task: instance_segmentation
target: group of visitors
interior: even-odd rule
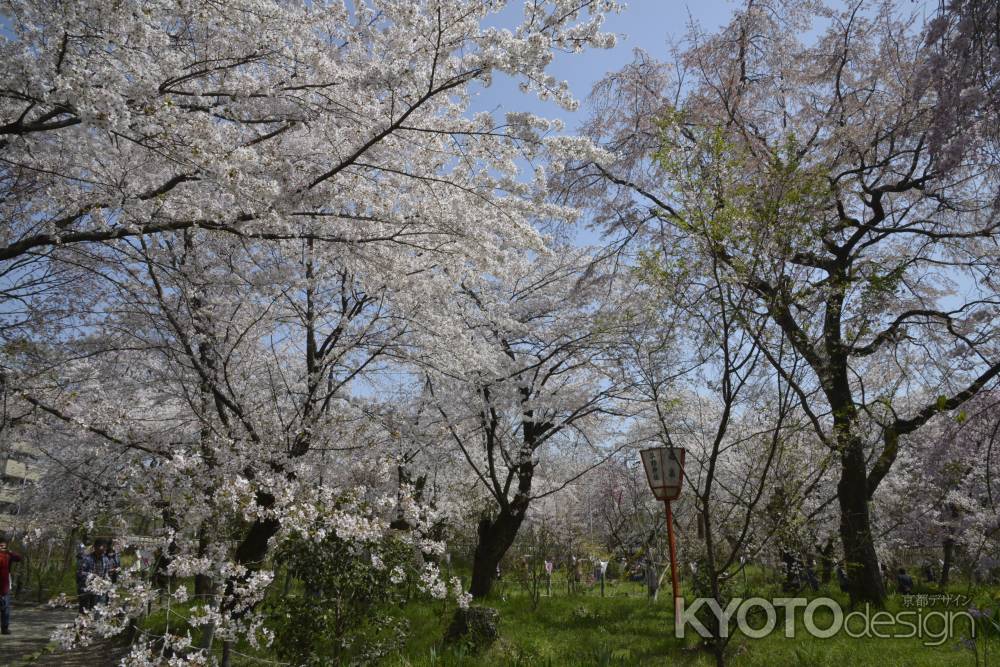
[[[804,559],[795,551],[788,549],[782,548],[780,554],[785,576],[783,587],[784,592],[797,592],[802,590],[807,586],[816,592],[819,588],[819,580],[815,571],[815,560],[810,554]]]
[[[87,551],[85,545],[80,545],[77,554],[77,565],[76,580],[78,596],[78,610],[83,613],[102,602],[106,602],[106,595],[91,592],[94,577],[106,579],[113,583],[117,580],[121,565],[119,557],[114,549],[112,540],[105,538],[98,538],[93,543],[91,550]],[[8,548],[9,540],[5,534],[0,533],[0,634],[7,635],[11,634],[10,625],[11,612],[12,564],[22,561],[22,556]]]
[[[894,576],[897,590],[901,595],[907,595],[911,594],[914,588],[914,582],[912,578],[903,567],[899,567]],[[840,590],[845,593],[849,591],[849,578],[842,564],[836,565],[836,573]],[[879,561],[879,568],[885,581],[887,589],[892,576],[889,570]]]
[[[107,601],[107,595],[94,593],[89,590],[94,576],[115,583],[121,566],[119,556],[115,550],[111,539],[105,538],[97,538],[93,543],[91,551],[87,553],[85,545],[81,544],[77,553],[77,574],[76,579],[78,595],[78,610],[83,613],[100,603]]]

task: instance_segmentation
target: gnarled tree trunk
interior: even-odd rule
[[[507,511],[501,510],[495,520],[485,517],[480,520],[478,527],[478,541],[474,557],[471,587],[469,592],[477,599],[485,598],[489,593],[496,579],[498,564],[513,543],[524,517],[524,512],[513,508]]]
[[[846,568],[849,582],[848,587],[852,605],[865,601],[881,607],[884,603],[885,593],[874,545],[868,504],[867,473],[864,455],[858,442],[842,455],[841,478],[838,484],[838,497],[841,515],[840,531],[845,553]]]

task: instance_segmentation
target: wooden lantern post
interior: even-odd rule
[[[654,496],[665,503],[672,586],[675,615],[679,614],[680,591],[679,574],[676,556],[676,546],[671,505],[671,501],[679,497],[682,487],[685,452],[683,448],[666,447],[645,449],[640,452],[647,479]]]

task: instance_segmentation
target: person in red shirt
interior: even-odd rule
[[[22,560],[21,555],[8,549],[8,538],[0,533],[0,633],[7,635],[11,633],[9,628],[11,601],[10,591],[11,585],[11,576],[10,572],[12,564]]]

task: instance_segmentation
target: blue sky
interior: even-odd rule
[[[490,88],[482,90],[472,104],[474,111],[486,110],[502,114],[509,111],[528,111],[545,117],[563,119],[568,131],[573,131],[586,118],[585,99],[591,88],[605,73],[619,69],[632,59],[634,48],[641,48],[658,58],[666,58],[666,45],[669,39],[682,37],[691,19],[709,32],[724,24],[741,4],[730,0],[701,0],[694,2],[675,0],[632,0],[620,14],[611,14],[606,21],[604,30],[618,35],[617,45],[611,50],[589,50],[579,54],[558,54],[549,72],[558,79],[568,81],[574,97],[581,101],[581,108],[575,113],[566,112],[553,102],[541,102],[532,95],[522,94],[511,79],[498,75]],[[519,22],[524,2],[513,0],[502,13],[488,22],[497,26],[512,27]]]
[[[521,94],[513,80],[497,74],[491,87],[481,91],[472,104],[472,111],[493,111],[500,115],[509,111],[528,111],[544,117],[563,119],[568,132],[573,133],[587,116],[585,100],[592,87],[605,73],[619,69],[631,60],[634,48],[642,48],[657,58],[667,58],[667,40],[682,38],[691,20],[707,32],[712,32],[723,25],[745,4],[743,0],[620,0],[628,4],[620,14],[611,14],[606,20],[604,30],[618,34],[617,46],[609,50],[589,50],[579,54],[557,54],[549,72],[558,79],[567,81],[573,94],[582,104],[576,113],[566,112],[553,102],[542,102],[532,95]],[[504,27],[516,27],[523,10],[524,0],[511,0],[504,11],[487,21],[491,24]],[[938,0],[906,0],[899,2],[899,9],[925,13],[928,17],[937,8]],[[829,0],[831,6],[840,7],[840,0]]]
[[[553,101],[540,101],[534,94],[521,92],[516,81],[506,75],[496,74],[489,88],[474,86],[470,112],[490,111],[500,118],[508,111],[527,111],[546,118],[558,118],[564,121],[566,134],[574,134],[588,115],[586,99],[593,85],[607,73],[617,70],[632,60],[635,48],[644,49],[656,58],[667,58],[667,41],[681,39],[692,19],[705,31],[713,31],[724,24],[743,3],[730,0],[701,0],[697,2],[674,0],[633,0],[618,14],[608,15],[603,30],[617,34],[617,43],[613,49],[592,49],[576,54],[557,53],[549,72],[558,79],[567,81],[574,97],[581,102],[577,112],[568,112]],[[510,4],[499,14],[486,20],[489,25],[512,28],[520,22],[524,4],[523,0],[511,0]],[[582,221],[576,227],[574,237],[577,244],[602,244],[602,239]]]

